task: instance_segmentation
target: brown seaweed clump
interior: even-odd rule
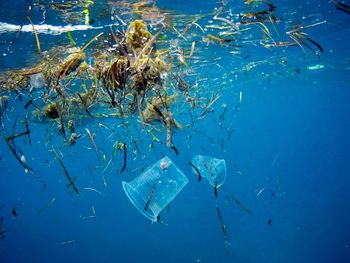
[[[59,108],[57,104],[57,102],[56,104],[55,102],[50,104],[46,107],[45,112],[46,116],[51,119],[57,119],[59,116]]]
[[[147,29],[147,27],[145,23],[141,20],[136,20],[132,22],[131,22],[128,29],[126,34],[127,36],[126,42],[129,45],[137,52],[141,51],[152,37],[152,35]]]

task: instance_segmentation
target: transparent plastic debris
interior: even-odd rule
[[[188,179],[178,167],[166,156],[147,168],[146,170],[131,182],[127,182],[123,181],[122,184],[124,191],[134,206],[144,215],[152,221],[156,222],[159,214],[178,194],[188,182]]]
[[[192,164],[198,169],[201,175],[201,177],[207,179],[213,187],[219,187],[225,182],[226,176],[226,167],[225,160],[223,159],[219,159],[207,156],[199,155],[195,155],[192,160]],[[192,167],[192,171],[197,174],[197,171],[193,168]]]
[[[41,73],[36,73],[38,74],[31,75],[30,78],[30,84],[31,88],[35,89],[39,89],[44,87],[45,85],[45,78],[43,74]]]

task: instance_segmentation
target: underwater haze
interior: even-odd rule
[[[77,0],[73,1],[13,0],[0,3],[0,262],[226,262],[288,263],[303,262],[350,262],[350,89],[350,1],[300,0],[193,0],[144,0]]]

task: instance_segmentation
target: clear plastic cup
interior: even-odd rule
[[[149,167],[141,174],[131,182],[127,182],[123,181],[122,184],[124,191],[134,206],[144,215],[151,220],[156,222],[159,214],[176,196],[188,182],[188,179],[178,167],[166,156]]]
[[[217,187],[218,188],[225,182],[226,176],[226,167],[225,160],[223,159],[219,159],[207,156],[199,155],[195,155],[192,160],[192,164],[200,171],[202,177],[207,179],[213,187]],[[192,171],[197,174],[196,170],[192,167]]]

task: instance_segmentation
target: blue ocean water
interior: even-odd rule
[[[179,151],[178,155],[166,145],[166,132],[161,122],[154,124],[153,130],[160,142],[153,142],[149,127],[141,125],[137,112],[126,120],[127,125],[119,118],[109,115],[93,119],[86,117],[76,123],[76,131],[82,135],[72,147],[67,144],[52,120],[40,121],[31,115],[34,107],[23,108],[30,98],[40,106],[41,89],[30,95],[28,90],[14,92],[1,89],[1,96],[9,96],[7,109],[3,112],[0,145],[0,214],[2,221],[0,248],[0,262],[263,262],[350,262],[350,216],[349,212],[350,188],[350,118],[350,95],[349,90],[350,73],[350,14],[335,8],[341,2],[327,1],[271,1],[277,7],[275,15],[282,21],[274,23],[267,21],[241,27],[235,43],[207,41],[208,33],[223,38],[231,38],[212,29],[210,25],[228,26],[222,21],[215,20],[212,12],[223,7],[222,17],[238,22],[238,14],[260,11],[267,1],[253,1],[257,6],[251,9],[246,1],[160,1],[149,3],[158,10],[149,12],[168,14],[173,26],[181,31],[199,15],[212,14],[200,19],[195,23],[204,28],[203,32],[195,25],[182,37],[172,30],[166,29],[164,43],[157,43],[155,48],[160,50],[175,38],[188,55],[192,42],[197,42],[194,54],[198,61],[187,58],[187,65],[174,65],[172,70],[187,80],[197,104],[193,110],[182,100],[172,111],[177,121],[183,125],[183,129],[173,130],[173,143]],[[0,23],[31,26],[25,16],[30,16],[38,31],[41,25],[61,26],[82,25],[86,22],[83,10],[88,9],[92,29],[72,31],[71,34],[80,48],[99,32],[109,35],[111,23],[120,31],[125,29],[119,19],[125,20],[126,25],[135,19],[147,19],[141,13],[120,3],[136,3],[136,1],[53,1],[57,3],[73,3],[73,7],[53,8],[51,1],[16,1],[0,2]],[[121,182],[134,180],[146,167],[168,155],[190,181],[161,214],[159,222],[152,223],[135,208],[124,193]],[[8,25],[0,24],[0,73],[32,66],[40,61],[33,32],[10,31]],[[199,182],[188,163],[196,153],[226,160],[227,178],[215,197],[213,187],[203,179]],[[291,40],[284,33],[298,27],[305,27],[303,32],[322,47],[323,52],[310,41],[305,45],[263,47],[260,42],[273,43]],[[16,152],[34,170],[34,174],[26,173],[7,145],[5,138],[25,130],[25,114],[29,114],[31,146],[26,135],[16,138]],[[38,32],[42,51],[49,50],[53,47],[71,44],[66,33],[58,34],[50,32]],[[81,193],[75,194],[53,152],[54,146]],[[123,151],[113,149],[114,142],[125,142],[127,146],[127,166],[124,172],[120,174],[123,164]],[[97,42],[86,50],[86,54],[110,48]],[[93,134],[99,153],[98,158],[85,128]],[[263,25],[268,27],[274,40],[269,42]],[[220,210],[225,228],[224,232],[216,209]],[[206,107],[215,95],[221,95],[216,102]],[[86,62],[93,65],[95,61],[89,56]],[[156,25],[151,30],[154,35],[160,27]],[[225,246],[225,230],[228,238],[227,252]],[[235,196],[239,202],[234,202],[229,196]],[[111,110],[104,106],[103,113]],[[100,109],[93,109],[96,116]]]

